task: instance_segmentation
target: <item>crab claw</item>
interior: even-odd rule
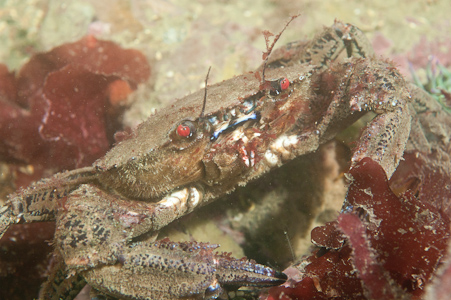
[[[222,254],[220,255],[215,255],[216,261],[216,276],[220,284],[224,286],[237,286],[235,287],[245,286],[268,287],[282,284],[286,281],[287,277],[285,274],[274,270],[266,266],[257,263],[253,260],[248,260],[244,258],[239,260],[232,257],[228,254]]]
[[[208,287],[206,288],[204,296],[210,299],[214,299],[218,298],[229,290],[234,290],[244,286],[248,286],[261,288],[274,286],[282,284],[287,280],[287,276],[283,273],[274,270],[266,266],[259,264],[252,260],[242,259],[236,259],[230,256],[230,253],[224,253],[222,254],[216,254],[214,260],[215,272],[215,276]]]
[[[186,242],[178,243],[163,239],[152,244],[144,243],[136,243],[125,248],[116,248],[117,262],[111,265],[100,265],[82,273],[85,280],[97,291],[104,294],[129,298],[150,299],[215,299],[225,294],[229,288],[234,289],[244,286],[269,287],[285,282],[286,276],[265,266],[258,264],[251,260],[234,258],[228,253],[217,254],[213,252],[219,245],[196,242]]]

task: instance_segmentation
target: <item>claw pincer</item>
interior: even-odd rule
[[[257,263],[253,260],[249,260],[245,258],[240,259],[236,259],[230,256],[230,253],[224,254],[215,254],[216,276],[221,285],[229,287],[251,286],[264,287],[268,287],[282,284],[286,281],[287,277],[285,274],[274,270],[266,266]]]

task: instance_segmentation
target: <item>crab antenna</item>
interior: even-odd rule
[[[205,81],[205,89],[203,105],[201,113],[199,118],[203,118],[206,105],[207,95],[207,86],[209,75],[211,68],[211,66],[210,66],[207,73]]]
[[[267,52],[263,52],[263,57],[264,61],[262,73],[262,84],[266,83],[265,82],[265,71],[268,59],[276,43],[284,31],[293,20],[297,18],[300,14],[299,14],[292,16],[289,21],[285,24],[284,28],[280,31],[278,35],[275,36],[271,45],[269,45],[269,37],[274,35],[270,32],[265,30],[263,33],[265,40]]]
[[[287,243],[289,247],[292,257],[292,261],[294,262],[296,261],[296,257],[294,252],[292,244],[288,235],[288,232],[285,230],[284,229],[284,234],[287,240]]]

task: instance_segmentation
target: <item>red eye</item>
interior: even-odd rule
[[[195,127],[193,123],[189,121],[185,121],[183,122],[177,126],[176,131],[178,135],[178,136],[183,137],[185,138],[190,137],[194,134],[195,130]]]
[[[185,126],[181,124],[177,127],[177,132],[179,136],[183,137],[187,137],[191,135],[191,131],[189,127],[190,126]]]
[[[290,84],[289,80],[286,78],[282,78],[279,83],[280,87],[281,90],[285,90],[288,89],[288,88]]]

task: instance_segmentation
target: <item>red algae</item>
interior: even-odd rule
[[[338,219],[312,231],[312,239],[315,244],[324,247],[314,251],[311,255],[297,266],[300,273],[300,279],[293,279],[283,286],[271,289],[269,299],[398,299],[408,294],[413,299],[420,299],[446,253],[450,234],[449,230],[450,220],[443,210],[434,206],[435,200],[430,198],[417,199],[409,190],[398,196],[393,193],[383,170],[377,163],[368,158],[365,158],[349,171],[353,179],[348,191],[345,208]],[[336,247],[341,243],[341,248]]]
[[[125,96],[140,83],[146,81],[150,75],[150,68],[143,54],[136,50],[124,50],[112,42],[98,40],[91,35],[77,42],[63,45],[48,52],[34,55],[15,77],[14,72],[8,72],[5,66],[0,66],[0,159],[9,162],[15,162],[32,165],[36,168],[51,168],[56,171],[89,165],[96,159],[103,155],[111,146],[113,132],[107,132],[107,123],[115,120],[108,120],[109,95],[114,103]],[[126,81],[130,90],[122,89],[118,91],[117,86],[112,89],[111,85],[117,85],[117,80]]]
[[[143,54],[136,50],[126,50],[111,42],[98,40],[92,36],[87,36],[79,41],[62,45],[48,52],[34,55],[26,65],[17,73],[8,71],[7,67],[0,63],[0,160],[8,163],[11,170],[16,170],[15,184],[17,188],[61,170],[86,166],[106,153],[114,141],[113,134],[121,128],[120,123],[121,110],[125,105],[124,99],[141,83],[146,81],[150,75],[150,68]],[[45,223],[14,225],[5,234],[0,242],[0,280],[3,284],[0,293],[0,299],[30,299],[36,296],[39,288],[46,275],[46,269],[49,263],[49,254],[54,247],[48,242],[53,238],[55,223]]]
[[[370,299],[395,299],[392,289],[388,280],[388,274],[377,261],[377,254],[375,250],[371,248],[370,243],[366,234],[366,228],[365,223],[361,221],[357,215],[351,214],[341,214],[338,219],[338,228],[346,235],[353,250],[353,260],[355,268],[359,273],[359,277],[365,284],[368,291],[367,293]]]
[[[449,199],[451,199],[451,175],[443,167],[448,162],[443,162],[433,154],[425,154],[418,151],[413,151],[404,153],[404,159],[390,180],[390,185],[394,190],[400,192],[409,189],[416,195],[419,200],[430,203],[444,212],[447,216],[451,218],[451,208]]]
[[[41,283],[45,278],[45,271],[49,262],[49,253],[53,250],[53,246],[49,242],[53,237],[54,230],[55,226],[55,222],[44,222],[37,224],[22,224],[13,226],[6,232],[1,241],[0,262],[0,280],[1,284],[0,295],[0,299],[34,299],[37,293],[36,292],[40,287]]]

